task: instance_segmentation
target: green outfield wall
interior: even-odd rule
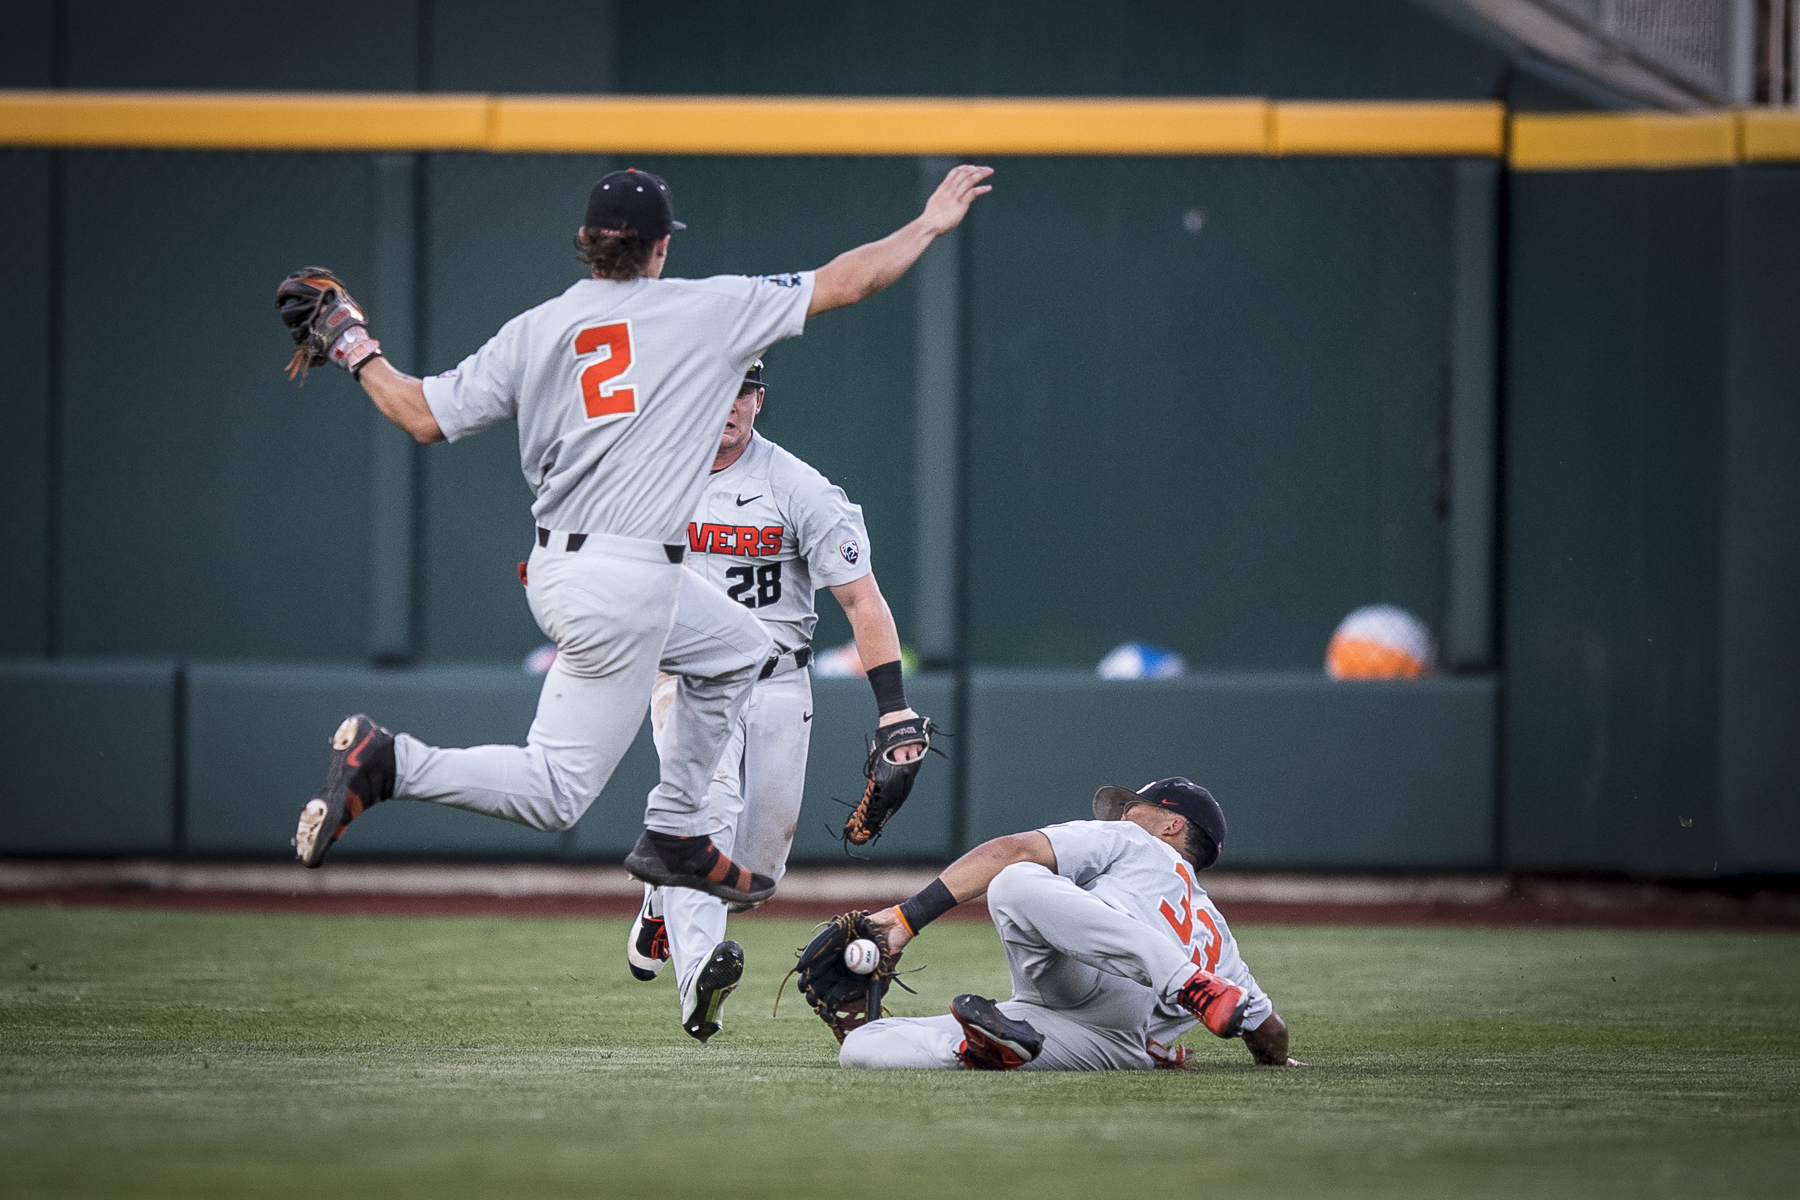
[[[1800,858],[1800,656],[1792,604],[1800,580],[1800,176],[1796,167],[1761,166],[1722,170],[1519,173],[1511,178],[1506,362],[1504,630],[1506,673],[1506,858],[1520,866],[1702,876],[1725,871],[1793,871]]]
[[[1693,877],[1800,872],[1800,639],[1790,615],[1800,564],[1800,168],[1724,154],[1681,169],[1511,169],[1501,157],[1364,150],[1290,156],[1272,142],[1261,155],[1001,157],[996,194],[896,287],[772,350],[763,431],[823,470],[864,506],[883,592],[929,668],[914,684],[920,706],[957,733],[876,857],[935,860],[1009,826],[1077,816],[1096,785],[1180,771],[1219,786],[1243,866],[1324,869],[1522,869]],[[271,288],[296,265],[322,262],[350,278],[399,366],[447,369],[509,317],[580,276],[568,239],[592,179],[627,159],[588,154],[24,148],[0,148],[0,315],[12,349],[0,391],[0,744],[32,765],[0,794],[0,854],[280,855],[334,720],[355,708],[446,742],[520,738],[536,688],[517,664],[540,641],[515,580],[532,528],[510,429],[423,450],[389,429],[340,371],[290,384]],[[21,5],[0,52],[0,87],[884,96],[1132,96],[1496,100],[1518,110],[1606,105],[1599,91],[1489,42],[1426,0],[1150,2],[1092,6],[691,4],[621,19],[613,4],[524,4],[501,22],[468,0],[385,0],[358,10],[359,35],[295,52],[289,21],[209,0],[158,6],[62,0]],[[696,275],[809,268],[908,219],[948,162],[907,157],[631,154],[671,180],[685,221],[670,270]],[[577,830],[553,837],[414,805],[376,811],[344,850],[382,856],[617,858],[629,841],[654,765],[643,736],[607,796]],[[1438,635],[1444,675],[1422,685],[1331,685],[1318,671],[1332,626],[1353,606],[1405,604]],[[798,856],[829,857],[872,710],[862,683],[824,680]],[[1184,682],[1102,685],[1089,674],[1102,653],[1130,638],[1178,649],[1196,672]],[[849,637],[841,612],[824,601],[820,646]]]

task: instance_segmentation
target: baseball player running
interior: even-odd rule
[[[989,841],[969,852],[917,895],[869,917],[894,953],[952,905],[984,895],[1011,968],[1013,999],[1000,1003],[975,995],[957,995],[945,1017],[880,1019],[851,1030],[843,1039],[839,1062],[849,1067],[1092,1070],[1181,1066],[1188,1052],[1172,1043],[1198,1023],[1220,1038],[1242,1037],[1257,1064],[1300,1066],[1288,1055],[1288,1029],[1248,969],[1223,916],[1194,878],[1216,860],[1225,838],[1225,817],[1208,790],[1175,776],[1133,791],[1101,787],[1092,804],[1096,820],[1064,823]]]
[[[517,419],[523,472],[533,489],[537,539],[526,568],[532,616],[559,648],[525,745],[442,749],[384,729],[362,714],[347,718],[334,733],[326,785],[302,811],[294,843],[300,861],[316,867],[355,816],[387,798],[424,799],[551,831],[572,828],[604,787],[641,725],[659,665],[679,678],[659,748],[662,775],[647,804],[645,831],[625,862],[647,884],[699,889],[728,900],[754,904],[773,893],[771,877],[743,869],[711,842],[705,791],[752,684],[774,651],[771,637],[748,611],[680,565],[688,548],[683,530],[696,508],[726,415],[748,366],[773,342],[800,334],[807,318],[864,300],[899,279],[934,239],[959,225],[992,169],[961,165],[949,172],[919,217],[887,237],[846,252],[816,271],[760,277],[663,278],[675,222],[667,184],[645,171],[615,171],[595,185],[575,243],[592,276],[514,319],[453,370],[420,381],[386,362],[361,310],[331,273],[310,269],[289,277],[277,292],[278,307],[298,346],[289,373],[328,361],[351,371],[383,415],[424,443],[460,439],[508,418]]]
[[[892,614],[875,580],[861,509],[817,470],[754,431],[766,394],[760,359],[744,378],[728,417],[697,509],[688,527],[689,567],[756,616],[774,638],[775,654],[736,720],[709,787],[709,834],[715,847],[746,869],[779,882],[792,844],[803,793],[813,711],[808,665],[817,587],[828,587],[845,610],[876,698],[879,728],[900,763],[918,760],[928,740],[927,722],[907,706],[901,674],[900,644]],[[720,1029],[722,1004],[743,974],[743,948],[726,939],[727,902],[694,889],[646,887],[645,901],[627,942],[627,962],[634,977],[648,982],[673,958],[684,1030],[703,1043]],[[651,716],[659,748],[667,735],[680,679],[663,672],[652,693]]]

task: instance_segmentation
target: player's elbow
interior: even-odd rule
[[[418,444],[427,445],[442,442],[446,440],[441,428],[433,415],[428,410],[422,414],[415,414],[401,426]]]
[[[881,290],[883,285],[874,272],[861,263],[852,252],[815,271],[814,288],[808,309],[809,317],[825,312],[854,305]]]

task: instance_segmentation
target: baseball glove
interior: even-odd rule
[[[792,975],[798,973],[800,992],[841,1044],[848,1033],[880,1015],[882,998],[895,980],[895,969],[901,953],[888,950],[885,936],[870,922],[866,911],[854,911],[838,915],[827,922],[800,952]],[[849,943],[863,937],[875,943],[881,954],[876,968],[867,975],[856,974],[844,963],[844,950]]]
[[[879,728],[870,743],[863,772],[867,780],[862,796],[847,819],[843,831],[844,841],[857,846],[866,845],[880,836],[886,824],[900,808],[910,793],[930,745],[931,734],[939,728],[927,717],[917,716]],[[923,747],[918,757],[906,763],[896,762],[892,755],[898,748],[911,744]]]
[[[328,361],[349,370],[353,376],[370,361],[381,355],[380,343],[369,334],[365,312],[349,294],[343,283],[330,270],[310,266],[287,276],[277,290],[275,302],[281,318],[297,347],[287,366],[287,377],[303,380],[310,369]]]

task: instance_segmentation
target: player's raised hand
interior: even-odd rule
[[[952,169],[928,200],[922,218],[934,236],[940,236],[956,228],[963,219],[975,198],[991,191],[992,186],[983,182],[995,173],[992,167],[964,164]]]
[[[844,252],[816,271],[814,291],[806,313],[810,317],[860,302],[892,284],[912,266],[936,238],[958,227],[975,198],[993,189],[984,181],[994,173],[992,167],[963,165],[953,168],[930,197],[922,214],[889,236]]]

